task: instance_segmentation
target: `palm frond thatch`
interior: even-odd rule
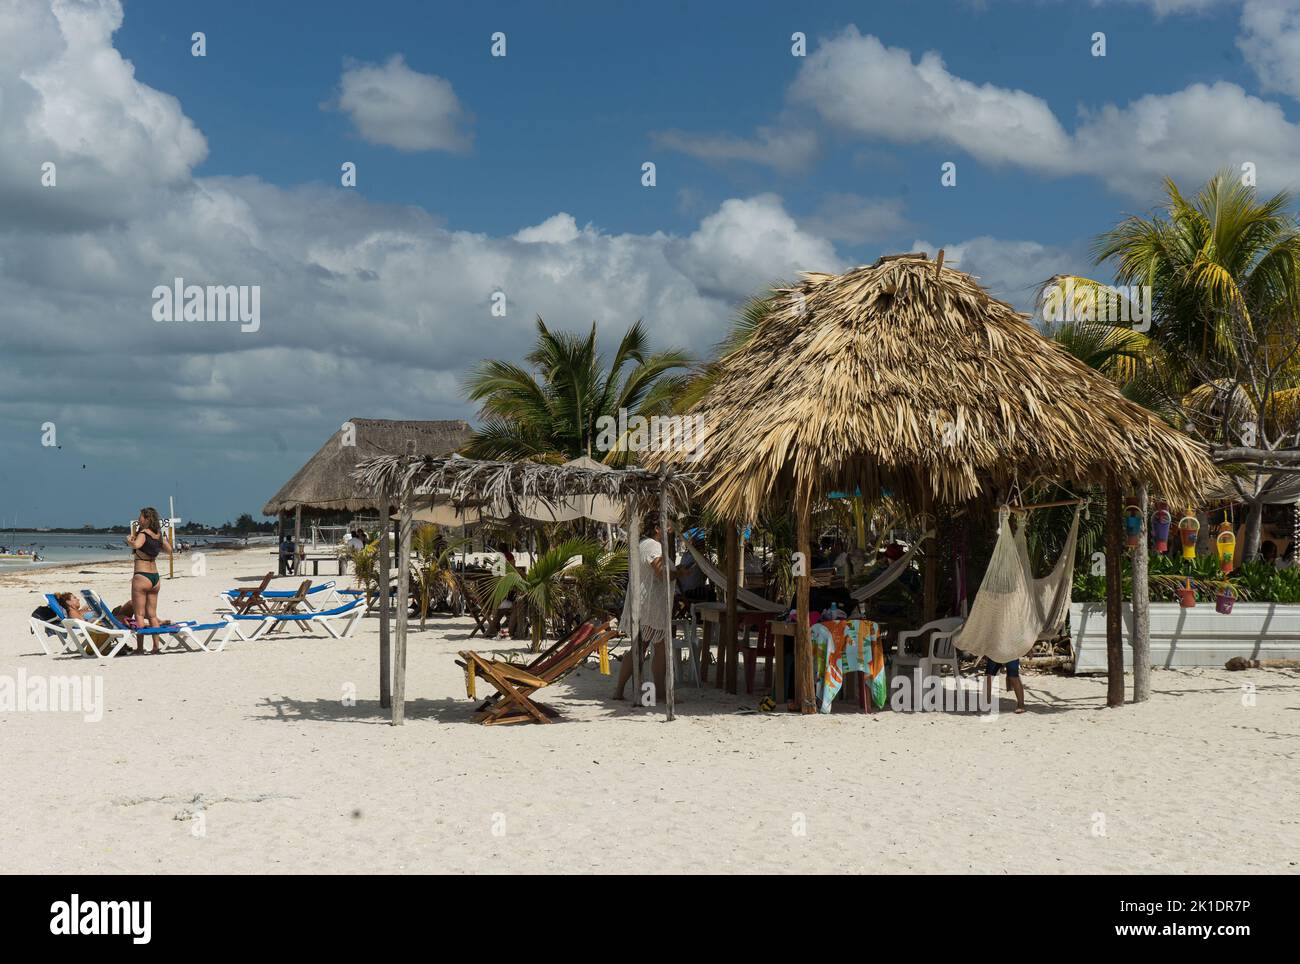
[[[685,505],[691,478],[687,474],[668,471],[660,473],[642,469],[611,469],[586,458],[559,465],[534,462],[510,462],[451,457],[382,456],[361,461],[353,475],[359,485],[372,491],[423,493],[422,498],[445,500],[460,508],[485,504],[508,507],[513,511],[534,500],[556,507],[572,496],[595,495],[632,503],[642,512],[657,507],[661,488],[666,486],[670,507]]]
[[[796,495],[815,499],[830,489],[879,491],[917,500],[924,485],[941,501],[962,502],[1015,478],[1100,483],[1113,471],[1120,479],[1141,479],[1169,498],[1194,496],[1218,478],[1204,448],[1124,397],[1110,381],[1043,336],[1015,308],[990,296],[971,275],[949,268],[939,268],[923,255],[890,256],[840,275],[809,273],[799,285],[778,292],[768,313],[745,344],[718,361],[712,387],[692,411],[705,417],[705,435],[688,467],[702,479],[702,494],[720,518],[754,519],[767,503]],[[668,451],[651,457],[651,468],[683,457]]]
[[[414,441],[416,455],[447,455],[458,450],[470,440],[472,429],[464,420],[390,420],[353,418],[348,421],[352,432],[340,428],[281,488],[263,507],[263,515],[270,515],[293,510],[300,505],[306,508],[357,511],[376,507],[375,490],[360,488],[351,474],[361,460],[385,454],[393,455],[404,452],[407,440]]]

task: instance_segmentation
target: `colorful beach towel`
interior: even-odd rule
[[[811,628],[810,634],[813,651],[817,704],[820,712],[829,714],[834,699],[842,689],[844,677],[849,672],[865,672],[871,699],[877,708],[883,707],[887,697],[884,654],[878,625],[871,620],[824,620]]]

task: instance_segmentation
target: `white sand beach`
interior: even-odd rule
[[[0,712],[0,871],[26,873],[351,872],[670,872],[1295,873],[1300,867],[1300,674],[1293,672],[1157,671],[1150,702],[1113,711],[1104,708],[1104,679],[1027,674],[1029,713],[986,720],[945,714],[857,713],[851,703],[827,717],[744,714],[758,699],[684,687],[678,721],[608,700],[611,684],[593,664],[544,697],[564,714],[556,726],[473,726],[455,651],[520,645],[467,639],[472,621],[438,616],[410,637],[407,724],[392,728],[377,703],[377,617],[368,617],[349,641],[292,637],[230,644],[224,652],[94,660],[44,655],[26,626],[40,592],[95,587],[113,604],[128,594],[128,561],[0,575],[0,675],[101,674],[106,710],[98,723],[69,712]],[[263,549],[210,554],[203,578],[178,561],[178,578],[162,583],[163,617],[198,618],[215,611],[219,588],[256,583],[269,558]]]

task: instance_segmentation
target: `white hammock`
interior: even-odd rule
[[[1022,520],[1013,534],[1007,509],[1002,509],[999,516],[1000,534],[980,588],[966,622],[951,640],[958,649],[1002,663],[1023,657],[1040,636],[1057,631],[1064,621],[1069,606],[1080,514],[1077,507],[1065,545],[1052,571],[1042,579],[1033,579],[1026,541],[1026,526]]]
[[[935,530],[931,529],[921,535],[898,559],[891,563],[873,580],[853,590],[850,594],[854,600],[861,602],[877,595],[900,577],[907,568],[925,540],[935,536]]]
[[[738,588],[736,597],[738,603],[754,610],[770,613],[784,613],[788,609],[783,603],[770,601],[744,588]],[[697,551],[694,546],[688,543],[687,548],[701,571],[714,585],[725,592],[727,581],[725,576],[702,554]]]

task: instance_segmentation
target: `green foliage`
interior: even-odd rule
[[[1200,555],[1193,561],[1185,561],[1179,556],[1152,554],[1149,561],[1150,598],[1154,601],[1176,601],[1176,590],[1187,578],[1191,579],[1198,602],[1212,602],[1224,587],[1231,586],[1236,600],[1266,603],[1300,604],[1300,569],[1292,568],[1277,570],[1270,564],[1261,560],[1244,563],[1225,578],[1213,555]],[[1089,563],[1081,563],[1075,570],[1072,597],[1075,602],[1101,602],[1105,600],[1105,575],[1092,575]],[[1126,552],[1121,564],[1123,583],[1123,597],[1130,601],[1132,597],[1131,556]]]
[[[684,385],[690,356],[678,351],[651,352],[647,333],[639,321],[626,331],[607,369],[597,348],[595,323],[586,337],[548,329],[541,317],[537,318],[537,343],[526,359],[532,370],[504,361],[486,361],[469,376],[465,388],[469,399],[481,404],[481,423],[465,450],[467,455],[480,458],[510,460],[569,460],[583,455],[616,462],[619,456],[597,452],[598,420],[603,416],[617,417],[620,408],[632,415],[665,412]]]
[[[459,601],[459,588],[452,567],[453,555],[471,542],[466,538],[446,539],[437,525],[423,525],[412,533],[412,549],[417,557],[412,572],[417,592],[415,602],[418,606],[420,615],[420,627],[424,629],[428,613],[440,602],[449,602],[454,610]]]
[[[585,559],[601,556],[602,548],[597,541],[586,538],[572,538],[548,550],[537,557],[526,573],[522,575],[512,567],[505,567],[503,571],[490,578],[490,604],[494,609],[514,593],[514,605],[526,607],[532,628],[532,652],[540,652],[546,625],[562,615],[566,601],[574,591],[567,579],[566,567],[575,556]]]

